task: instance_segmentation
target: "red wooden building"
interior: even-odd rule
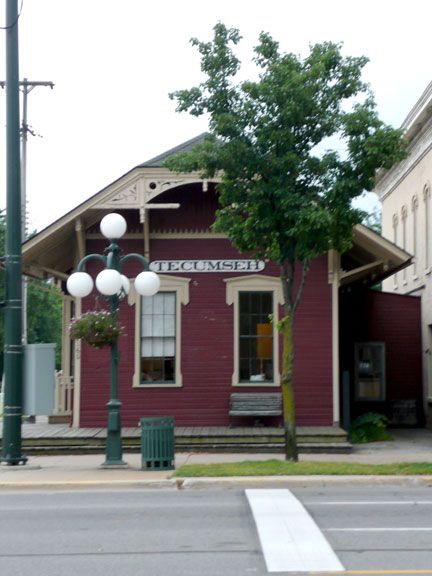
[[[119,308],[126,335],[120,338],[119,392],[123,426],[136,426],[140,416],[173,415],[178,426],[217,426],[253,424],[253,420],[229,417],[231,393],[280,391],[281,343],[275,328],[269,322],[269,314],[281,317],[283,299],[277,267],[270,262],[256,262],[247,255],[237,253],[226,236],[211,231],[217,202],[216,182],[202,181],[197,174],[172,174],[161,165],[168,155],[187,149],[199,141],[201,136],[136,167],[26,242],[23,257],[25,273],[37,277],[52,276],[63,283],[86,253],[102,253],[107,245],[97,226],[104,215],[116,210],[128,221],[128,231],[120,243],[123,253],[136,252],[144,255],[161,278],[161,289],[155,297],[141,299],[133,289]],[[373,292],[370,287],[411,262],[408,254],[362,225],[353,229],[353,244],[350,252],[342,255],[332,252],[314,260],[296,319],[294,374],[298,425],[338,425],[345,418],[372,409],[407,421],[407,410],[415,411],[415,423],[421,423],[423,395],[421,387],[420,302],[418,298]],[[71,316],[104,304],[95,292],[81,301],[64,294],[64,333],[62,373],[58,380],[58,411],[72,414],[73,425],[84,427],[106,426],[106,404],[109,398],[109,349],[97,350],[69,339],[66,328]],[[122,272],[132,279],[143,269],[131,260]],[[100,268],[95,263],[86,268],[94,276]],[[277,420],[269,418],[266,422],[277,425]]]

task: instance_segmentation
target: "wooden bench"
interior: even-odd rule
[[[278,416],[282,415],[282,395],[279,393],[260,393],[233,393],[230,397],[230,407],[229,416]]]

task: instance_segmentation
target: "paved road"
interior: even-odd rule
[[[293,491],[302,502],[321,529],[344,566],[346,570],[363,570],[382,571],[393,570],[392,574],[403,573],[407,570],[420,571],[425,574],[432,574],[432,489],[427,487],[402,487],[377,485],[372,487],[327,487],[323,489],[304,488]]]
[[[251,507],[243,490],[149,490],[48,492],[22,491],[0,493],[0,576],[100,576],[196,576],[263,576],[267,574],[266,555],[260,541]],[[423,487],[374,486],[352,487],[294,488],[293,493],[303,504],[329,542],[347,572],[385,574],[432,574],[432,489]],[[300,532],[301,518],[292,516],[283,520],[296,532]],[[280,497],[279,490],[273,496]]]

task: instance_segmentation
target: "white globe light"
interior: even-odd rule
[[[123,290],[126,295],[129,294],[130,288],[130,282],[128,278],[124,275],[121,275],[122,284],[122,288]]]
[[[127,225],[125,218],[119,214],[115,213],[110,213],[103,218],[100,223],[100,229],[102,233],[106,238],[111,239],[117,239],[122,237],[126,231]]]
[[[142,296],[152,296],[157,293],[160,287],[160,280],[157,274],[153,272],[149,271],[144,271],[137,276],[135,280],[135,288],[138,293]]]
[[[76,272],[71,274],[67,280],[66,286],[68,291],[72,296],[82,298],[88,296],[91,292],[93,288],[93,281],[90,275],[84,272]]]
[[[120,290],[122,286],[122,282],[120,273],[113,269],[106,269],[101,271],[96,278],[96,286],[99,292],[107,296],[111,296],[117,294]]]

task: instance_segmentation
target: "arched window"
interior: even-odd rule
[[[393,230],[393,241],[396,246],[398,242],[398,228],[399,218],[397,213],[394,213],[393,216],[392,220]],[[393,276],[393,288],[396,290],[398,286],[398,276],[396,272]]]
[[[425,271],[429,271],[430,263],[430,244],[431,238],[430,229],[430,185],[428,182],[423,189],[424,211],[424,221],[425,229],[424,227],[425,250],[425,259],[424,261]]]
[[[414,257],[413,260],[413,276],[414,280],[417,279],[418,266],[417,265],[419,255],[418,254],[418,235],[417,231],[418,221],[418,204],[419,206],[418,198],[415,194],[411,199],[412,219],[412,252]]]
[[[402,247],[405,251],[407,248],[407,222],[408,210],[406,205],[403,205],[401,211],[402,233]],[[402,272],[403,284],[407,284],[407,268],[405,267]]]

